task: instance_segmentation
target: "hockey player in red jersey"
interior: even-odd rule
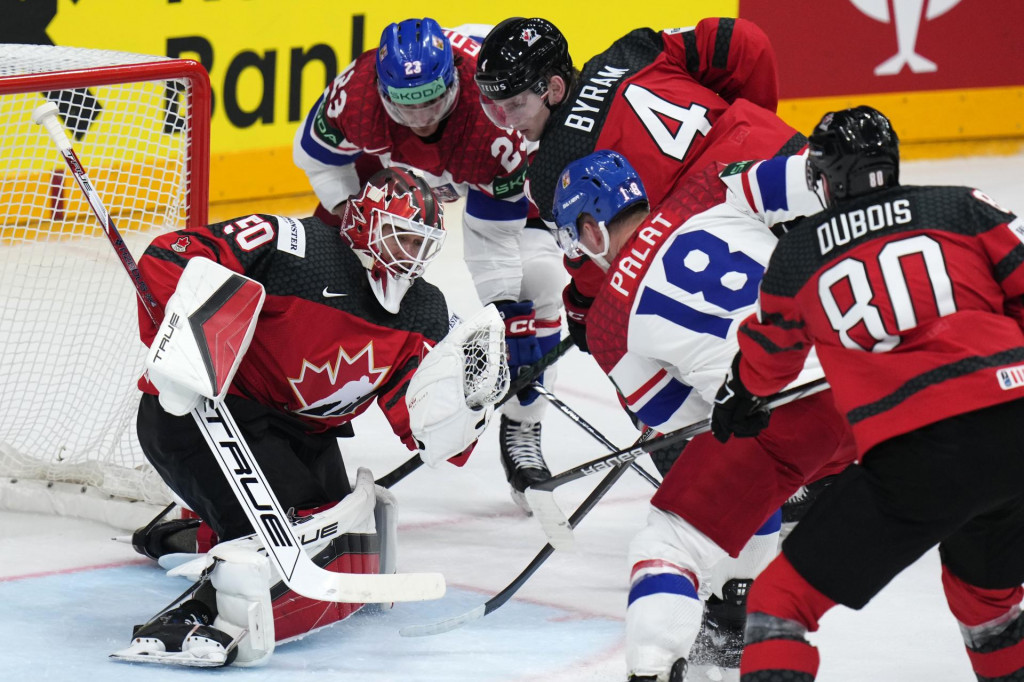
[[[437,372],[438,347],[446,354],[450,315],[442,292],[420,278],[446,237],[441,206],[424,180],[403,169],[386,169],[376,173],[347,205],[340,230],[313,217],[300,220],[260,213],[201,228],[186,229],[158,236],[139,260],[140,272],[165,314],[158,331],[140,308],[140,334],[152,349],[136,423],[143,452],[169,486],[220,538],[213,554],[201,556],[197,588],[187,601],[151,620],[117,658],[189,665],[259,664],[272,653],[273,644],[346,617],[363,605],[317,601],[293,593],[257,551],[261,547],[242,507],[190,413],[201,398],[189,382],[194,373],[206,377],[205,360],[235,353],[242,346],[227,331],[210,339],[204,330],[219,309],[230,310],[228,331],[249,324],[247,349],[238,354],[223,398],[282,507],[303,516],[326,508],[334,520],[316,531],[302,525],[303,543],[317,565],[338,573],[394,572],[394,500],[386,490],[375,489],[370,472],[361,468],[353,489],[336,439],[352,435],[350,422],[376,401],[399,439],[432,466],[447,460],[462,464],[491,415],[466,405],[461,374],[452,395],[443,394],[446,378]],[[258,282],[266,298],[250,321],[216,283],[246,280]],[[424,371],[441,380],[429,401],[412,402],[415,383]],[[176,335],[180,348],[209,346],[205,357],[191,363],[171,355],[169,340]],[[502,325],[494,323],[500,350]]]
[[[499,125],[511,127],[540,144],[527,172],[527,191],[545,221],[552,221],[552,200],[561,171],[569,163],[601,148],[626,154],[643,181],[652,204],[656,204],[691,173],[715,162],[727,163],[799,152],[806,139],[775,115],[778,102],[777,72],[774,52],[766,36],[756,25],[743,19],[706,18],[692,28],[655,31],[644,27],[630,32],[576,70],[565,37],[552,23],[540,18],[513,18],[503,21],[486,36],[481,47],[476,76],[486,111]],[[586,349],[585,315],[602,277],[600,270],[584,260],[566,263],[573,280],[564,293],[569,329],[580,348]]]
[[[787,211],[813,210],[817,201],[806,192],[788,202],[769,191],[751,206],[728,192],[714,165],[672,190],[658,205],[650,206],[640,177],[623,155],[602,149],[568,165],[556,185],[554,211],[560,242],[571,256],[578,248],[606,272],[589,314],[588,341],[592,354],[615,384],[631,412],[651,428],[666,432],[705,420],[711,414],[713,399],[736,349],[736,327],[755,305],[760,277],[777,240],[763,219],[769,213],[781,219]],[[853,459],[846,425],[826,390],[778,407],[770,428],[757,439],[721,443],[708,433],[694,438],[675,462],[653,499],[647,526],[636,535],[628,551],[632,569],[626,621],[627,668],[632,682],[681,682],[689,663],[737,668],[742,647],[743,605],[748,581],[776,555],[780,505],[802,485],[842,469]],[[726,169],[737,188],[759,181],[776,188],[783,184],[759,171],[803,173],[801,156]],[[709,602],[704,633],[718,650],[713,661],[701,660],[705,653],[690,649],[698,638],[704,600]],[[796,387],[821,378],[821,368],[812,356],[792,383]],[[742,169],[755,177],[737,180]]]
[[[306,173],[320,201],[317,215],[329,222],[343,213],[346,200],[358,190],[361,169],[375,165],[400,166],[419,170],[444,202],[466,197],[463,228],[464,257],[482,303],[495,303],[507,324],[511,372],[536,361],[560,341],[561,292],[566,279],[557,247],[539,220],[527,227],[528,203],[522,190],[527,166],[527,143],[517,132],[496,127],[483,113],[474,76],[479,43],[463,33],[443,29],[431,18],[405,20],[385,27],[378,48],[363,53],[334,80],[310,111],[295,136],[294,161]],[[547,404],[527,389],[503,407],[500,434],[502,462],[516,502],[528,510],[521,493],[528,484],[551,476],[541,453],[541,420]],[[545,373],[548,386],[554,380],[554,369]]]
[[[750,434],[749,409],[795,377],[813,343],[841,410],[852,427],[860,459],[824,493],[785,542],[781,554],[754,582],[749,599],[742,681],[815,679],[819,653],[804,637],[836,603],[859,610],[895,576],[938,543],[942,566],[942,583],[978,680],[1024,679],[1024,618],[1021,614],[1024,574],[1024,333],[1019,312],[1024,291],[1024,223],[981,192],[967,187],[900,187],[898,138],[880,112],[864,106],[826,114],[811,135],[806,182],[820,193],[827,210],[796,222],[776,247],[762,281],[757,314],[743,321],[734,372],[723,386],[713,419],[719,434]]]

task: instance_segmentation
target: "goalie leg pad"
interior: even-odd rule
[[[274,650],[275,636],[270,594],[268,587],[272,571],[269,559],[252,548],[240,544],[227,543],[216,546],[210,554],[219,560],[212,573],[211,580],[216,592],[218,614],[214,622],[214,627],[238,640],[236,666],[256,666],[265,664]]]

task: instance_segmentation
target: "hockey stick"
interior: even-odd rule
[[[354,603],[382,603],[436,599],[444,595],[445,588],[443,575],[435,573],[380,574],[376,575],[335,573],[322,569],[306,554],[278,500],[225,405],[207,401],[191,413],[266,551],[281,572],[284,581],[294,592],[315,600]],[[58,108],[48,102],[36,109],[32,117],[34,122],[43,126],[57,146],[133,282],[153,323],[157,325],[154,311],[158,306],[101,200],[89,181],[57,116]]]
[[[495,406],[497,408],[504,404],[520,391],[529,386],[549,367],[553,364],[575,344],[571,337],[565,337],[536,363],[522,368],[516,379],[511,382],[508,390],[505,395]],[[416,454],[388,473],[376,480],[376,484],[385,488],[389,488],[419,468],[423,463],[422,457]]]
[[[399,630],[400,636],[411,637],[434,635],[450,631],[489,615],[504,604],[515,594],[552,554],[555,549],[550,543],[545,545],[525,569],[507,586],[483,604],[464,614],[431,624],[406,626]],[[568,522],[572,528],[576,526],[607,492],[611,487],[626,471],[626,466],[620,465],[614,467],[574,512]]]
[[[571,521],[566,519],[564,514],[555,501],[553,492],[544,492],[528,487],[525,491],[527,502],[554,547],[563,550],[573,549],[575,539],[572,530]],[[610,451],[615,452],[618,448],[594,427],[571,408],[542,386],[535,384],[534,388],[541,395]],[[627,464],[657,489],[660,483],[633,459]]]
[[[613,452],[618,449],[612,442],[568,405],[558,398],[539,383],[534,383],[532,388],[561,412],[609,450]],[[630,467],[655,488],[660,487],[660,482],[635,461],[630,461]]]
[[[528,487],[525,491],[526,498],[549,538],[549,542],[559,549],[571,549],[574,543],[571,520],[567,519],[553,498],[553,490],[561,485],[609,468],[629,463],[644,454],[677,443],[685,441],[710,430],[711,420],[709,418],[649,440],[629,448],[615,451],[608,455],[590,461]],[[769,398],[766,405],[770,409],[830,388],[824,378],[783,391]]]
[[[141,301],[154,326],[157,326],[156,315],[159,310],[159,306],[152,294],[127,246],[115,226],[112,219],[99,196],[89,180],[66,134],[57,117],[59,110],[57,105],[50,101],[36,108],[32,116],[33,122],[43,126],[54,142],[84,194],[92,210],[124,267],[132,280]]]

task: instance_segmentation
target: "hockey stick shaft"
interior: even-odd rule
[[[465,624],[482,618],[498,609],[510,599],[546,561],[556,549],[550,543],[545,545],[535,557],[513,581],[483,604],[468,612],[433,624],[408,626],[400,630],[400,635],[409,637],[433,635],[453,630]],[[574,528],[596,505],[614,484],[626,472],[626,466],[615,466],[595,488],[574,512],[569,519],[570,526]]]
[[[624,449],[615,451],[608,455],[589,461],[539,483],[533,484],[531,488],[544,491],[550,491],[564,484],[615,466],[628,463],[647,453],[674,444],[683,442],[710,430],[710,418],[651,439],[643,443]],[[812,382],[783,391],[769,398],[767,405],[770,409],[803,397],[828,389],[829,385],[823,378]]]
[[[557,345],[537,362],[522,369],[516,379],[511,382],[508,390],[505,395],[494,407],[499,407],[515,396],[521,390],[529,386],[548,368],[567,352],[575,344],[570,336],[560,341]],[[419,468],[423,463],[422,459],[417,453],[394,469],[377,480],[376,484],[385,488],[389,488]]]
[[[57,116],[59,110],[56,104],[48,102],[35,109],[32,116],[34,122],[43,126],[60,152],[98,221],[133,283],[144,308],[154,325],[157,326],[157,315],[160,311],[159,306],[142,276],[137,264],[116,227],[109,213],[89,179],[72,145]]]
[[[299,594],[316,600],[356,603],[381,603],[435,599],[444,595],[444,577],[439,574],[396,574],[376,575],[333,573],[316,566],[305,552],[279,502],[226,406],[205,401],[202,406],[192,411],[192,415],[254,529],[288,586]],[[56,106],[49,103],[34,110],[33,121],[44,126],[70,167],[96,216],[132,280],[153,324],[157,326],[155,311],[160,310],[134,259],[118,233],[101,199],[92,187],[68,137],[56,117]]]
[[[537,392],[566,416],[609,450],[615,452],[618,448],[598,430],[569,406],[540,384],[536,382],[533,387]],[[630,467],[655,488],[660,486],[659,481],[635,461],[629,462]]]
[[[442,574],[412,573],[384,574],[351,574],[326,571],[313,563],[295,534],[290,520],[284,511],[227,407],[208,400],[191,413],[254,529],[286,584],[299,594],[316,600],[355,603],[379,603],[426,600],[440,598],[446,592]]]

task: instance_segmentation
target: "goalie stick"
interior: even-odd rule
[[[504,397],[495,404],[495,408],[500,407],[513,397],[521,390],[529,386],[549,367],[553,364],[575,344],[570,336],[560,340],[557,345],[537,362],[522,369],[516,379],[512,381]],[[394,469],[377,480],[376,484],[385,488],[389,488],[419,468],[424,462],[418,453]]]
[[[681,443],[710,430],[711,420],[709,418],[693,424],[590,461],[528,487],[525,492],[526,498],[549,538],[549,542],[559,549],[571,549],[574,543],[571,519],[567,519],[553,498],[553,490],[561,485],[612,467],[618,467],[631,462],[646,453],[677,443]],[[824,378],[780,392],[766,399],[766,406],[770,409],[830,388]]]
[[[354,603],[383,603],[437,599],[445,593],[444,577],[439,573],[369,574],[334,573],[318,567],[305,552],[278,500],[225,405],[206,400],[191,413],[270,558],[280,571],[284,582],[296,593],[315,600]],[[154,325],[159,307],[98,194],[89,180],[57,116],[58,106],[48,102],[33,111],[32,121],[44,127],[59,150],[130,277]]]

